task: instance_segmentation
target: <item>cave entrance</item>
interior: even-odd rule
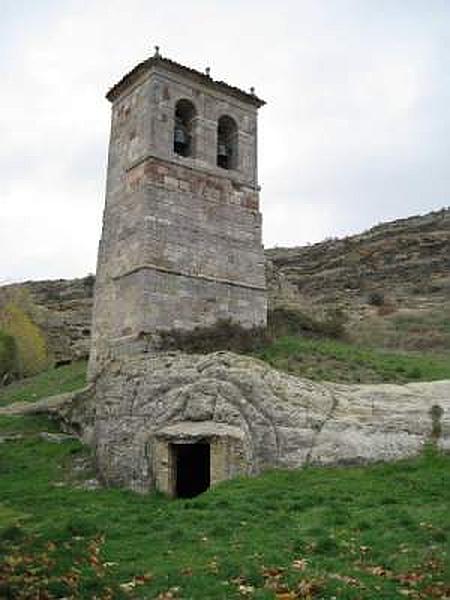
[[[207,490],[210,486],[210,444],[205,442],[192,443],[172,444],[172,454],[174,459],[175,491],[175,497],[184,498],[191,498],[196,496]]]

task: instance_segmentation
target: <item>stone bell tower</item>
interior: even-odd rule
[[[106,358],[118,351],[130,351],[142,335],[170,329],[190,330],[197,326],[210,326],[221,319],[230,319],[246,328],[266,325],[266,293],[257,178],[257,110],[265,103],[256,96],[211,78],[208,68],[204,74],[161,57],[157,48],[154,56],[137,65],[108,92],[107,97],[112,104],[112,119],[102,237],[99,248],[93,319],[90,373],[94,376]]]

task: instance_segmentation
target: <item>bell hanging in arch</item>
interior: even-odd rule
[[[225,141],[219,140],[217,148],[217,162],[218,166],[228,169],[230,164],[231,156],[231,149],[229,145]]]
[[[227,158],[229,155],[229,149],[226,143],[224,142],[219,142],[218,147],[218,156],[223,158]]]
[[[189,156],[189,136],[182,122],[177,120],[175,124],[174,131],[174,152],[182,156]]]

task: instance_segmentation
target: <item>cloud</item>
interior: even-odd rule
[[[253,85],[268,102],[260,117],[260,180],[262,187],[265,245],[294,245],[358,231],[382,220],[448,206],[450,127],[447,29],[450,25],[450,5],[444,1],[357,0],[289,1],[246,0],[215,3],[199,0],[158,3],[145,0],[90,0],[44,0],[40,2],[3,0],[0,30],[0,76],[2,81],[0,126],[0,280],[80,276],[93,271],[101,225],[110,110],[104,96],[107,89],[159,44],[165,56],[202,70],[210,65],[213,76],[248,90]]]

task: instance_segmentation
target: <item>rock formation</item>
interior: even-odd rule
[[[422,301],[437,304],[448,299],[450,295],[450,267],[449,258],[450,236],[450,208],[420,216],[416,216],[378,225],[363,233],[340,239],[331,239],[308,246],[289,248],[277,248],[266,250],[266,258],[272,262],[274,275],[269,281],[273,301],[278,295],[282,301],[293,292],[299,301],[304,297],[329,304],[342,302],[350,306],[356,302],[367,302],[369,295],[375,292],[386,294],[393,301],[413,307]]]
[[[105,484],[130,488],[143,493],[156,489],[176,496],[176,448],[184,444],[208,446],[211,460],[210,484],[239,475],[255,475],[267,469],[359,464],[408,458],[420,454],[426,444],[431,444],[444,451],[450,451],[450,381],[401,385],[345,385],[326,382],[318,383],[284,374],[256,359],[226,352],[198,355],[170,352],[124,358],[109,363],[93,384],[78,392],[63,394],[34,403],[20,403],[0,408],[0,414],[48,414],[60,420],[66,431],[79,434],[85,442],[95,446],[98,469]]]
[[[143,492],[156,488],[175,495],[174,474],[177,444],[209,444],[211,456],[211,484],[238,475],[253,475],[274,467],[293,468],[309,465],[359,464],[410,457],[419,453],[427,442],[434,443],[443,450],[450,450],[450,381],[403,385],[346,385],[313,382],[286,375],[253,358],[222,352],[205,355],[189,355],[175,352],[131,357],[109,363],[95,383],[95,408],[85,432],[88,438],[99,440],[96,451],[99,469],[106,483],[128,487]]]

